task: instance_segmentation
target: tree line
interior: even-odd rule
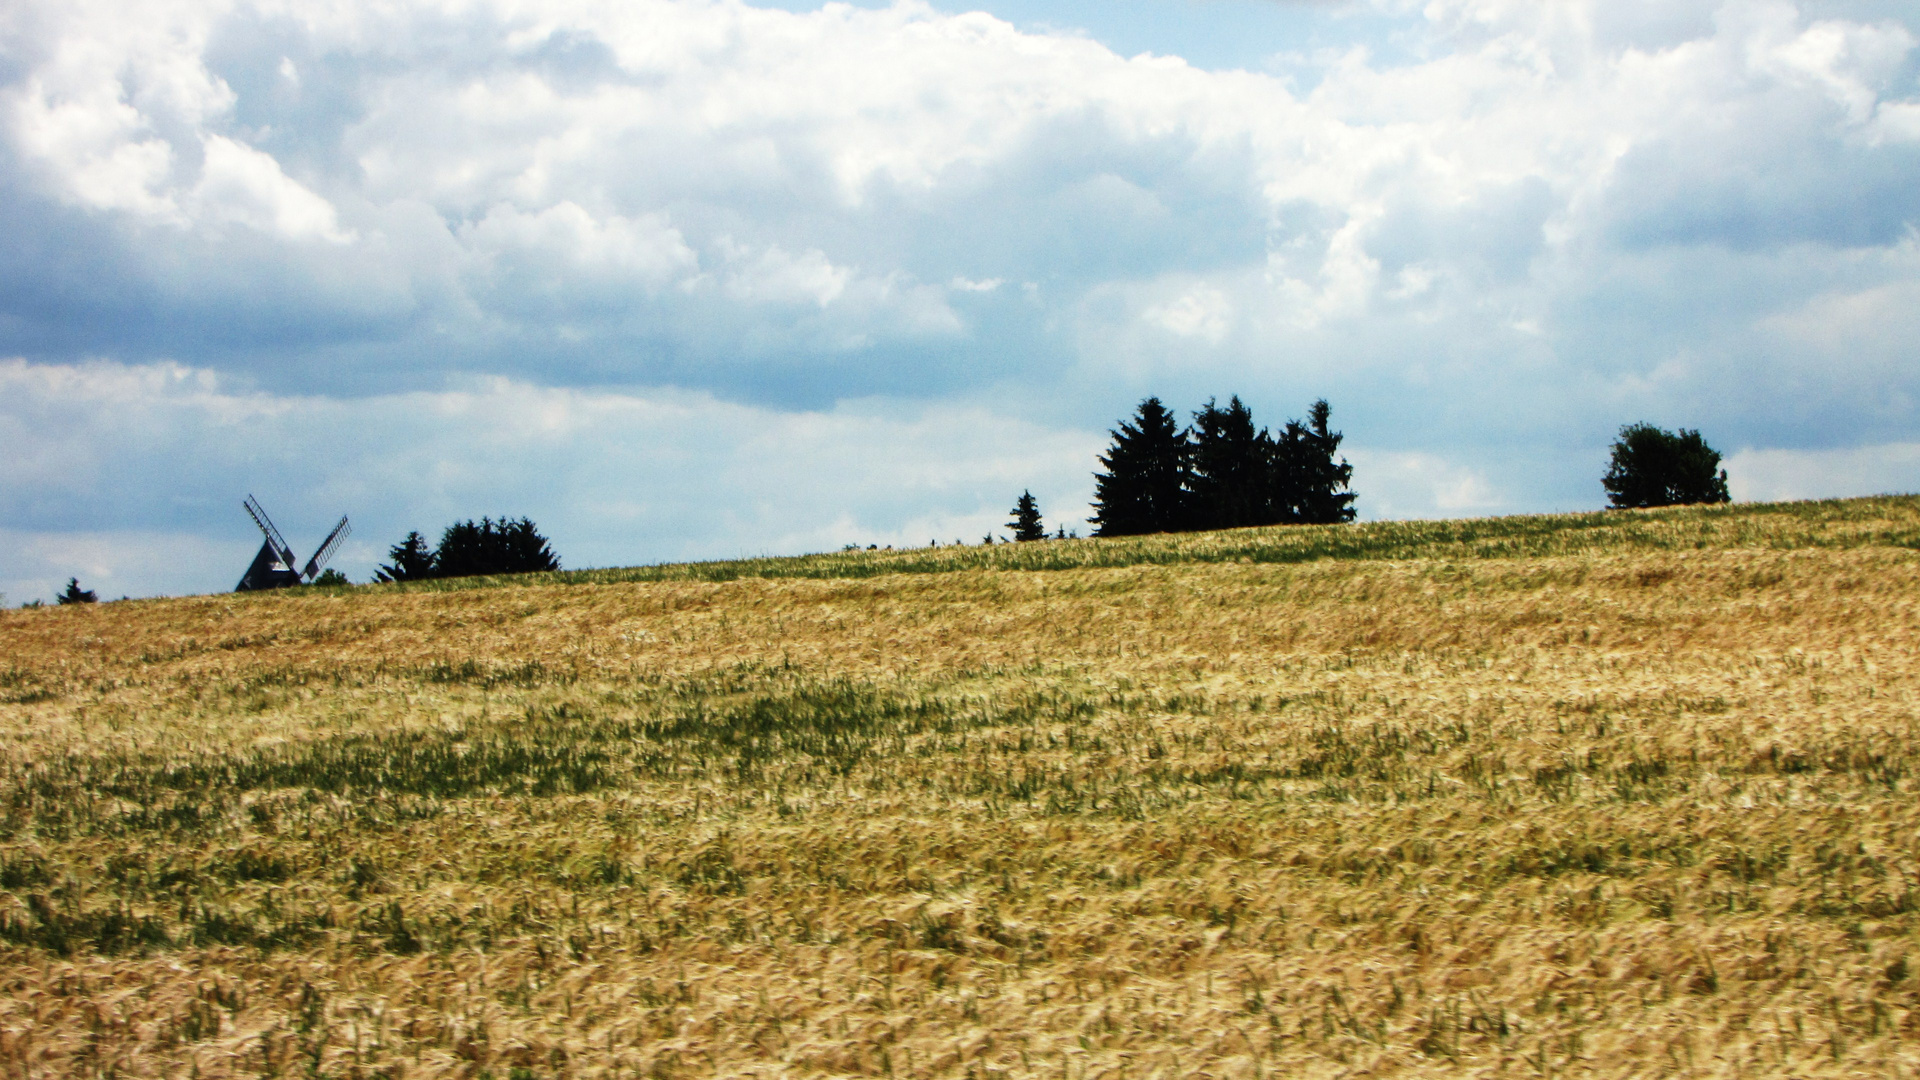
[[[1320,524],[1353,521],[1352,465],[1337,456],[1343,435],[1330,429],[1330,407],[1324,398],[1313,402],[1305,421],[1289,420],[1277,433],[1256,427],[1250,409],[1235,395],[1223,407],[1211,399],[1184,428],[1157,396],[1143,399],[1132,418],[1119,422],[1096,475],[1095,536],[1119,536],[1285,524]],[[1610,449],[1609,466],[1601,481],[1613,509],[1730,502],[1728,476],[1719,453],[1694,429],[1671,431],[1643,422],[1623,426]],[[415,530],[388,551],[389,563],[377,567],[375,581],[390,582],[560,570],[560,560],[529,518],[455,522],[444,530],[436,547]],[[1016,542],[1049,539],[1037,501],[1029,490],[1019,497],[1008,525]],[[72,579],[55,598],[59,605],[95,603],[98,596]],[[313,582],[323,587],[350,584],[345,576],[330,568]],[[1063,525],[1053,538],[1071,537]]]
[[[1211,399],[1184,429],[1157,396],[1142,400],[1134,415],[1111,432],[1113,443],[1099,459],[1103,471],[1096,473],[1095,536],[1114,536],[1221,529],[1263,525],[1336,523],[1353,520],[1356,495],[1349,488],[1353,467],[1337,454],[1343,435],[1330,429],[1330,406],[1323,398],[1312,405],[1305,421],[1290,420],[1276,433],[1257,427],[1251,411],[1236,395],[1223,406]]]
[[[1330,429],[1330,406],[1324,398],[1313,402],[1306,421],[1290,420],[1276,433],[1256,426],[1250,409],[1235,395],[1223,406],[1211,399],[1184,429],[1157,396],[1143,400],[1131,419],[1119,422],[1096,475],[1095,536],[1119,536],[1285,524],[1325,524],[1351,521],[1355,518],[1352,466],[1337,454],[1343,435]],[[1602,478],[1611,509],[1638,508],[1731,501],[1723,458],[1693,429],[1672,432],[1643,421],[1622,427],[1610,450],[1609,468]],[[1016,501],[1008,526],[1017,542],[1048,539],[1037,502],[1029,490]]]
[[[1256,426],[1251,409],[1236,394],[1223,406],[1210,399],[1185,428],[1157,396],[1143,399],[1131,419],[1119,422],[1095,476],[1094,535],[1105,537],[1285,524],[1326,524],[1352,521],[1356,516],[1351,464],[1337,454],[1344,436],[1330,427],[1331,407],[1324,398],[1314,401],[1304,421],[1289,419],[1277,432]],[[1648,423],[1624,426],[1611,449],[1610,466],[1602,482],[1615,509],[1730,500],[1720,456],[1693,429],[1670,433]],[[529,518],[455,522],[444,530],[436,547],[415,530],[388,551],[389,562],[376,569],[375,581],[388,582],[560,570],[559,558]],[[1028,491],[1019,496],[1008,525],[1017,542],[1049,539],[1036,498]],[[94,597],[72,581],[60,603],[88,602]],[[317,584],[346,584],[345,578],[330,570]],[[1070,537],[1063,525],[1054,538]]]
[[[375,581],[387,582],[550,571],[560,570],[560,563],[547,540],[526,516],[514,521],[504,517],[498,521],[483,517],[478,524],[470,520],[454,523],[444,530],[437,546],[429,545],[419,531],[412,531],[389,551],[390,562],[376,569]]]

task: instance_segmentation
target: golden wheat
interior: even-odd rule
[[[953,552],[856,556],[701,573],[620,574],[487,589],[377,589],[193,598],[0,613],[0,1066],[6,1076],[784,1076],[1909,1075],[1916,1067],[1920,718],[1919,503],[1884,500],[1599,517],[1567,541],[1564,519],[1245,533]],[[1314,544],[1345,545],[1337,559],[1262,556]]]

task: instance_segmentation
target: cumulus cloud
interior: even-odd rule
[[[1445,0],[1275,7],[1295,33],[1258,64],[1199,65],[1112,27],[1093,35],[914,1],[781,11],[736,0],[518,0],[208,4],[25,0],[0,18],[0,355],[21,356],[38,391],[6,417],[83,408],[100,380],[162,381],[170,420],[135,420],[103,444],[179,467],[199,435],[254,408],[309,420],[273,435],[336,430],[434,470],[497,471],[499,490],[546,491],[528,472],[420,419],[460,404],[500,426],[517,402],[573,431],[543,463],[558,470],[623,408],[694,408],[705,420],[801,433],[819,421],[890,454],[906,428],[861,426],[853,401],[902,416],[993,416],[1037,439],[1080,445],[1149,392],[1190,404],[1238,392],[1271,424],[1326,395],[1373,471],[1378,512],[1423,514],[1591,505],[1606,438],[1629,419],[1702,427],[1717,445],[1793,452],[1913,442],[1920,380],[1911,315],[1920,278],[1920,17],[1884,0],[1566,0]],[[91,483],[94,448],[28,424],[21,498],[59,505]],[[754,475],[708,471],[742,536],[780,547],[829,536],[829,524],[791,532],[755,515]],[[114,528],[188,529],[193,513],[140,506]],[[931,503],[887,511],[918,530],[948,514]],[[1190,5],[1193,21],[1242,19],[1230,5]],[[793,469],[843,467],[831,443]],[[860,529],[882,528],[877,512],[840,508]],[[84,522],[38,518],[44,530],[96,529]],[[653,466],[613,453],[636,476]]]
[[[1431,453],[1415,452],[1385,452],[1357,449],[1349,455],[1358,475],[1365,477],[1364,507],[1357,507],[1369,518],[1469,517],[1482,516],[1506,509],[1504,502],[1484,470]]]
[[[259,543],[237,500],[256,493],[302,554],[343,511],[354,518],[355,535],[338,560],[359,581],[409,528],[431,533],[456,518],[529,514],[552,537],[567,566],[625,565],[670,559],[828,550],[853,542],[919,546],[1000,531],[1015,494],[1030,487],[1057,519],[1077,527],[1092,488],[1089,462],[1102,441],[1094,432],[1053,430],[977,407],[931,404],[905,410],[884,402],[848,402],[826,412],[767,410],[688,391],[624,392],[543,387],[493,377],[456,389],[343,399],[281,395],[228,387],[214,372],[175,365],[0,363],[0,437],[30,452],[0,459],[0,518],[6,521],[0,589],[17,602],[48,595],[75,573],[110,594],[229,589]]]
[[[340,231],[334,206],[287,176],[272,156],[221,135],[210,134],[203,139],[201,177],[192,192],[192,201],[205,208],[204,217],[233,221],[295,240],[320,238],[335,243],[349,242],[350,236]]]
[[[1802,450],[1785,449],[1743,450],[1728,456],[1725,463],[1731,492],[1739,501],[1770,501],[1849,497],[1877,494],[1920,494],[1920,441],[1828,449]]]

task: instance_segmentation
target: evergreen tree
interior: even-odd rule
[[[435,553],[418,531],[410,531],[405,540],[389,549],[390,564],[379,566],[375,573],[376,581],[385,582],[419,580],[437,576]]]
[[[487,517],[477,524],[470,520],[450,525],[444,532],[434,556],[434,574],[440,578],[537,572],[559,570],[559,563],[546,540],[528,518],[516,520],[501,519],[498,523]]]
[[[1133,422],[1123,422],[1112,432],[1113,444],[1099,460],[1105,471],[1096,475],[1095,536],[1114,536],[1176,531],[1186,527],[1189,519],[1187,494],[1189,466],[1187,436],[1157,397],[1149,397],[1140,404]]]
[[[1047,538],[1040,511],[1034,498],[1029,491],[1024,491],[1012,510],[1013,518],[1008,524],[1013,531],[1013,539],[1018,542],[1023,542],[1043,540]]]
[[[444,529],[435,553],[435,575],[442,577],[460,577],[486,575],[494,572],[492,554],[494,526],[490,518],[483,518],[483,525],[469,520],[454,523]]]
[[[1610,466],[1602,481],[1612,508],[1648,507],[1700,503],[1722,503],[1730,501],[1726,470],[1720,468],[1721,455],[1706,444],[1697,430],[1682,429],[1671,433],[1646,422],[1624,426],[1611,448]]]
[[[1273,520],[1289,523],[1320,524],[1353,521],[1356,496],[1349,488],[1353,467],[1343,459],[1335,460],[1343,434],[1329,430],[1330,405],[1322,398],[1311,407],[1307,424],[1291,419],[1274,444],[1269,475],[1269,495]]]
[[[1251,412],[1235,395],[1224,409],[1211,400],[1196,416],[1191,432],[1190,517],[1187,527],[1197,529],[1223,529],[1272,523],[1276,518],[1272,515],[1268,497],[1272,442],[1266,433],[1255,429]]]
[[[503,518],[499,526],[502,542],[504,573],[554,572],[562,568],[547,538],[541,535],[532,521],[524,516],[520,520],[508,522]]]
[[[80,604],[89,604],[97,602],[96,592],[92,590],[82,590],[78,585],[77,578],[70,578],[69,584],[64,591],[56,595],[56,600],[59,605]]]

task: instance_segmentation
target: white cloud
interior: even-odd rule
[[[261,43],[258,61],[292,97],[255,89],[244,103],[205,48],[219,31],[238,43],[281,10],[255,4],[144,8],[125,31],[102,33],[96,20],[51,19],[46,61],[12,90],[16,145],[45,167],[58,197],[161,219],[241,220],[294,239],[379,231],[384,209],[424,203],[471,242],[518,222],[517,251],[548,270],[564,222],[583,264],[608,250],[580,229],[671,222],[671,242],[653,254],[652,274],[727,264],[727,294],[744,305],[808,297],[823,309],[852,286],[852,266],[873,283],[1035,277],[1027,265],[934,274],[908,267],[883,238],[948,197],[1025,162],[1063,125],[1088,141],[1058,190],[1086,219],[1075,232],[1130,230],[1172,245],[1195,226],[1148,173],[1111,164],[1142,150],[1185,170],[1243,169],[1259,200],[1234,227],[1265,233],[1275,333],[1367,318],[1419,281],[1482,289],[1470,261],[1513,250],[1514,235],[1472,240],[1488,209],[1530,180],[1548,194],[1531,234],[1565,252],[1589,241],[1600,216],[1625,210],[1614,165],[1637,148],[1662,145],[1742,100],[1779,104],[1782,93],[1832,101],[1886,139],[1905,131],[1904,102],[1884,98],[1915,42],[1902,25],[1803,20],[1790,4],[1771,3],[1676,19],[1668,5],[1429,3],[1423,17],[1457,44],[1421,63],[1380,64],[1364,48],[1346,52],[1302,99],[1279,77],[1195,70],[1174,58],[1119,58],[1085,37],[1027,34],[981,13],[944,16],[919,3],[798,13],[688,2],[525,4],[503,2],[456,6],[339,4],[299,11],[298,62],[281,36]],[[876,284],[863,311],[894,330],[758,334],[838,350],[959,323],[924,295]],[[351,74],[338,142],[305,150],[336,192],[293,181],[282,159],[311,117],[291,109],[331,67]],[[1445,239],[1411,278],[1381,257],[1413,234]],[[497,293],[423,315],[442,320],[505,304],[524,326],[527,306]],[[272,120],[280,150],[235,130],[240,112]],[[1080,289],[1166,271],[1148,260],[1078,284]],[[498,243],[485,246],[488,279],[517,276]],[[989,249],[1009,243],[991,219],[965,223]],[[463,52],[431,44],[450,19],[462,27]],[[205,160],[194,199],[184,159]],[[547,228],[541,244],[524,235],[530,221]],[[1246,261],[1202,271],[1237,276]],[[795,309],[750,319],[807,319]],[[872,220],[880,194],[893,221]],[[698,333],[706,317],[666,333]]]
[[[6,115],[14,144],[39,166],[59,198],[92,207],[129,212],[151,220],[179,223],[174,187],[179,184],[177,139],[229,113],[236,96],[201,60],[216,11],[182,3],[123,5],[101,0],[77,0],[73,3],[30,5],[13,26],[31,36],[16,37],[11,53],[38,60],[22,79],[0,90],[0,115]]]
[[[775,246],[752,254],[729,242],[725,247],[732,266],[727,275],[726,290],[739,300],[762,303],[802,303],[825,309],[844,295],[853,276],[851,269],[834,265],[818,248],[793,255]]]
[[[1850,122],[1863,125],[1874,116],[1882,88],[1896,76],[1916,43],[1915,35],[1899,25],[1866,25],[1834,21],[1821,21],[1802,27],[1796,9],[1787,3],[1757,4],[1751,16],[1756,27],[1749,41],[1750,61],[1758,70],[1817,87],[1844,109]]]
[[[11,554],[0,570],[0,590],[20,603],[75,575],[114,594],[229,589],[257,544],[237,500],[257,494],[302,554],[342,511],[353,516],[356,540],[340,556],[340,566],[360,581],[409,528],[431,532],[457,518],[504,514],[533,516],[569,565],[624,565],[668,559],[829,550],[850,542],[898,544],[977,537],[1000,527],[1020,490],[1033,489],[1050,516],[1078,528],[1091,492],[1090,463],[1103,438],[1095,433],[1050,429],[971,406],[932,406],[906,410],[880,402],[850,403],[828,411],[780,412],[679,391],[619,392],[543,388],[496,378],[459,390],[340,399],[235,392],[210,372],[176,366],[42,365],[0,361],[0,435],[39,454],[0,460],[0,510],[11,523],[29,520],[44,499],[67,499],[86,510],[79,528],[12,527],[0,540]]]
[[[271,156],[218,134],[204,137],[201,178],[193,191],[193,202],[205,208],[207,216],[230,220],[296,240],[319,239],[345,244],[351,237],[340,229],[334,206],[284,174],[278,162]]]
[[[133,529],[75,532],[37,532],[0,527],[0,549],[7,552],[6,563],[0,567],[0,598],[10,607],[32,602],[52,603],[71,578],[104,601],[129,596],[173,595],[211,591],[236,584],[260,544],[247,538],[215,540],[200,532]],[[232,582],[217,582],[217,574],[231,567]]]
[[[1509,508],[1484,471],[1430,453],[1383,451],[1354,446],[1347,455],[1356,469],[1355,487],[1362,495],[1356,507],[1366,519],[1393,519],[1483,516]]]
[[[1147,321],[1179,337],[1199,338],[1217,346],[1225,339],[1232,326],[1233,316],[1232,304],[1225,294],[1210,285],[1201,284],[1188,289],[1171,301],[1147,308],[1142,317]]]
[[[1737,501],[1772,501],[1920,493],[1920,442],[1902,442],[1868,446],[1807,450],[1783,449],[1744,449],[1725,458],[1731,492]]]
[[[53,101],[36,87],[12,102],[12,127],[17,144],[57,175],[56,192],[64,200],[107,210],[122,210],[156,220],[179,221],[179,212],[174,200],[164,189],[173,168],[173,149],[169,143],[146,134],[137,111],[122,101],[112,99],[89,101]]]
[[[1920,101],[1882,101],[1876,109],[1874,134],[1878,139],[1896,142],[1920,142]]]
[[[462,226],[458,235],[475,258],[472,273],[485,280],[485,288],[513,292],[499,302],[537,312],[573,305],[608,288],[614,290],[616,299],[628,289],[656,290],[693,276],[699,269],[699,257],[663,213],[630,217],[614,214],[599,219],[574,202],[565,201],[531,214],[508,204],[494,205],[481,220]]]

